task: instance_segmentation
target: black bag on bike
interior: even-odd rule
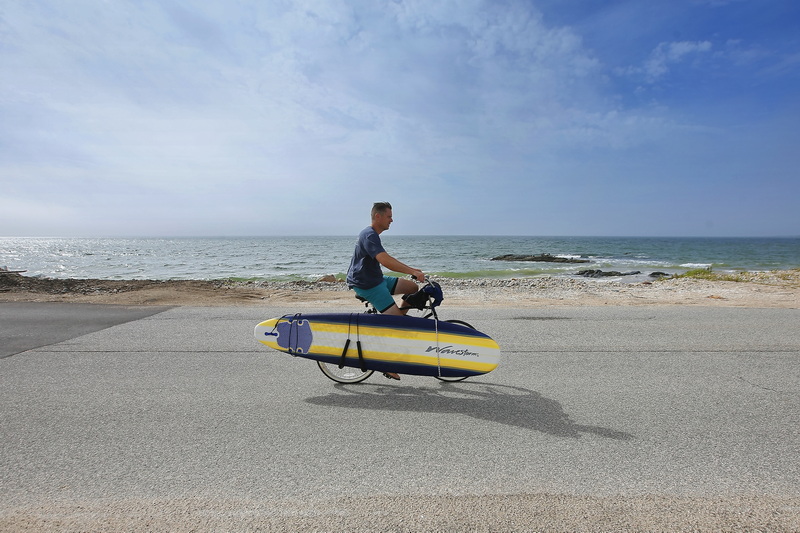
[[[428,295],[421,290],[420,290],[415,293],[408,295],[403,295],[402,298],[408,307],[417,309],[422,310],[427,305],[428,301]]]
[[[442,290],[440,286],[437,282],[431,281],[430,283],[422,288],[421,291],[427,294],[432,300],[431,305],[432,308],[440,305],[444,299]]]
[[[443,293],[439,284],[435,282],[431,282],[415,293],[408,295],[404,295],[402,298],[409,307],[421,310],[428,304],[430,298],[431,308],[440,305],[443,300]]]

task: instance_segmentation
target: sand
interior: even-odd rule
[[[684,278],[632,283],[613,281],[549,277],[498,280],[484,279],[439,279],[445,295],[444,305],[462,307],[503,307],[520,308],[557,306],[640,305],[677,305],[762,308],[798,308],[800,304],[800,269],[747,274],[746,281],[712,281]],[[357,309],[362,306],[342,281],[296,282],[236,282],[224,280],[208,281],[181,280],[173,281],[143,280],[51,279],[4,273],[0,275],[0,302],[67,302],[128,305],[223,306],[285,306]]]

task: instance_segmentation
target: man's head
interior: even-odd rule
[[[388,229],[392,221],[392,207],[390,203],[386,202],[375,202],[371,210],[372,227],[379,233]]]

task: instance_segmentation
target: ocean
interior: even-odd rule
[[[643,280],[652,272],[681,273],[693,268],[710,268],[717,272],[778,270],[800,268],[800,238],[691,238],[464,236],[396,236],[385,232],[381,237],[388,252],[405,263],[437,276],[456,278],[511,278],[545,276],[575,276],[579,270],[589,269],[622,272],[641,271],[640,275],[623,277],[629,281]],[[26,271],[25,275],[56,278],[139,279],[168,280],[197,279],[267,280],[271,281],[316,280],[326,275],[344,276],[355,244],[355,236],[300,237],[166,238],[34,238],[0,237],[0,267]],[[582,264],[562,263],[496,261],[490,259],[504,254],[549,255],[589,260]]]

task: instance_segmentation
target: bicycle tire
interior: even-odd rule
[[[333,364],[317,361],[318,366],[324,375],[335,382],[345,384],[352,384],[359,383],[367,379],[373,374],[373,370],[362,371],[360,368],[346,367],[339,368],[338,364]]]
[[[439,376],[433,376],[437,379],[444,382],[459,382],[465,380],[468,376],[451,377]],[[455,320],[446,320],[445,322],[457,324],[465,326],[471,329],[476,329],[475,327],[465,321],[459,320],[453,319]]]

